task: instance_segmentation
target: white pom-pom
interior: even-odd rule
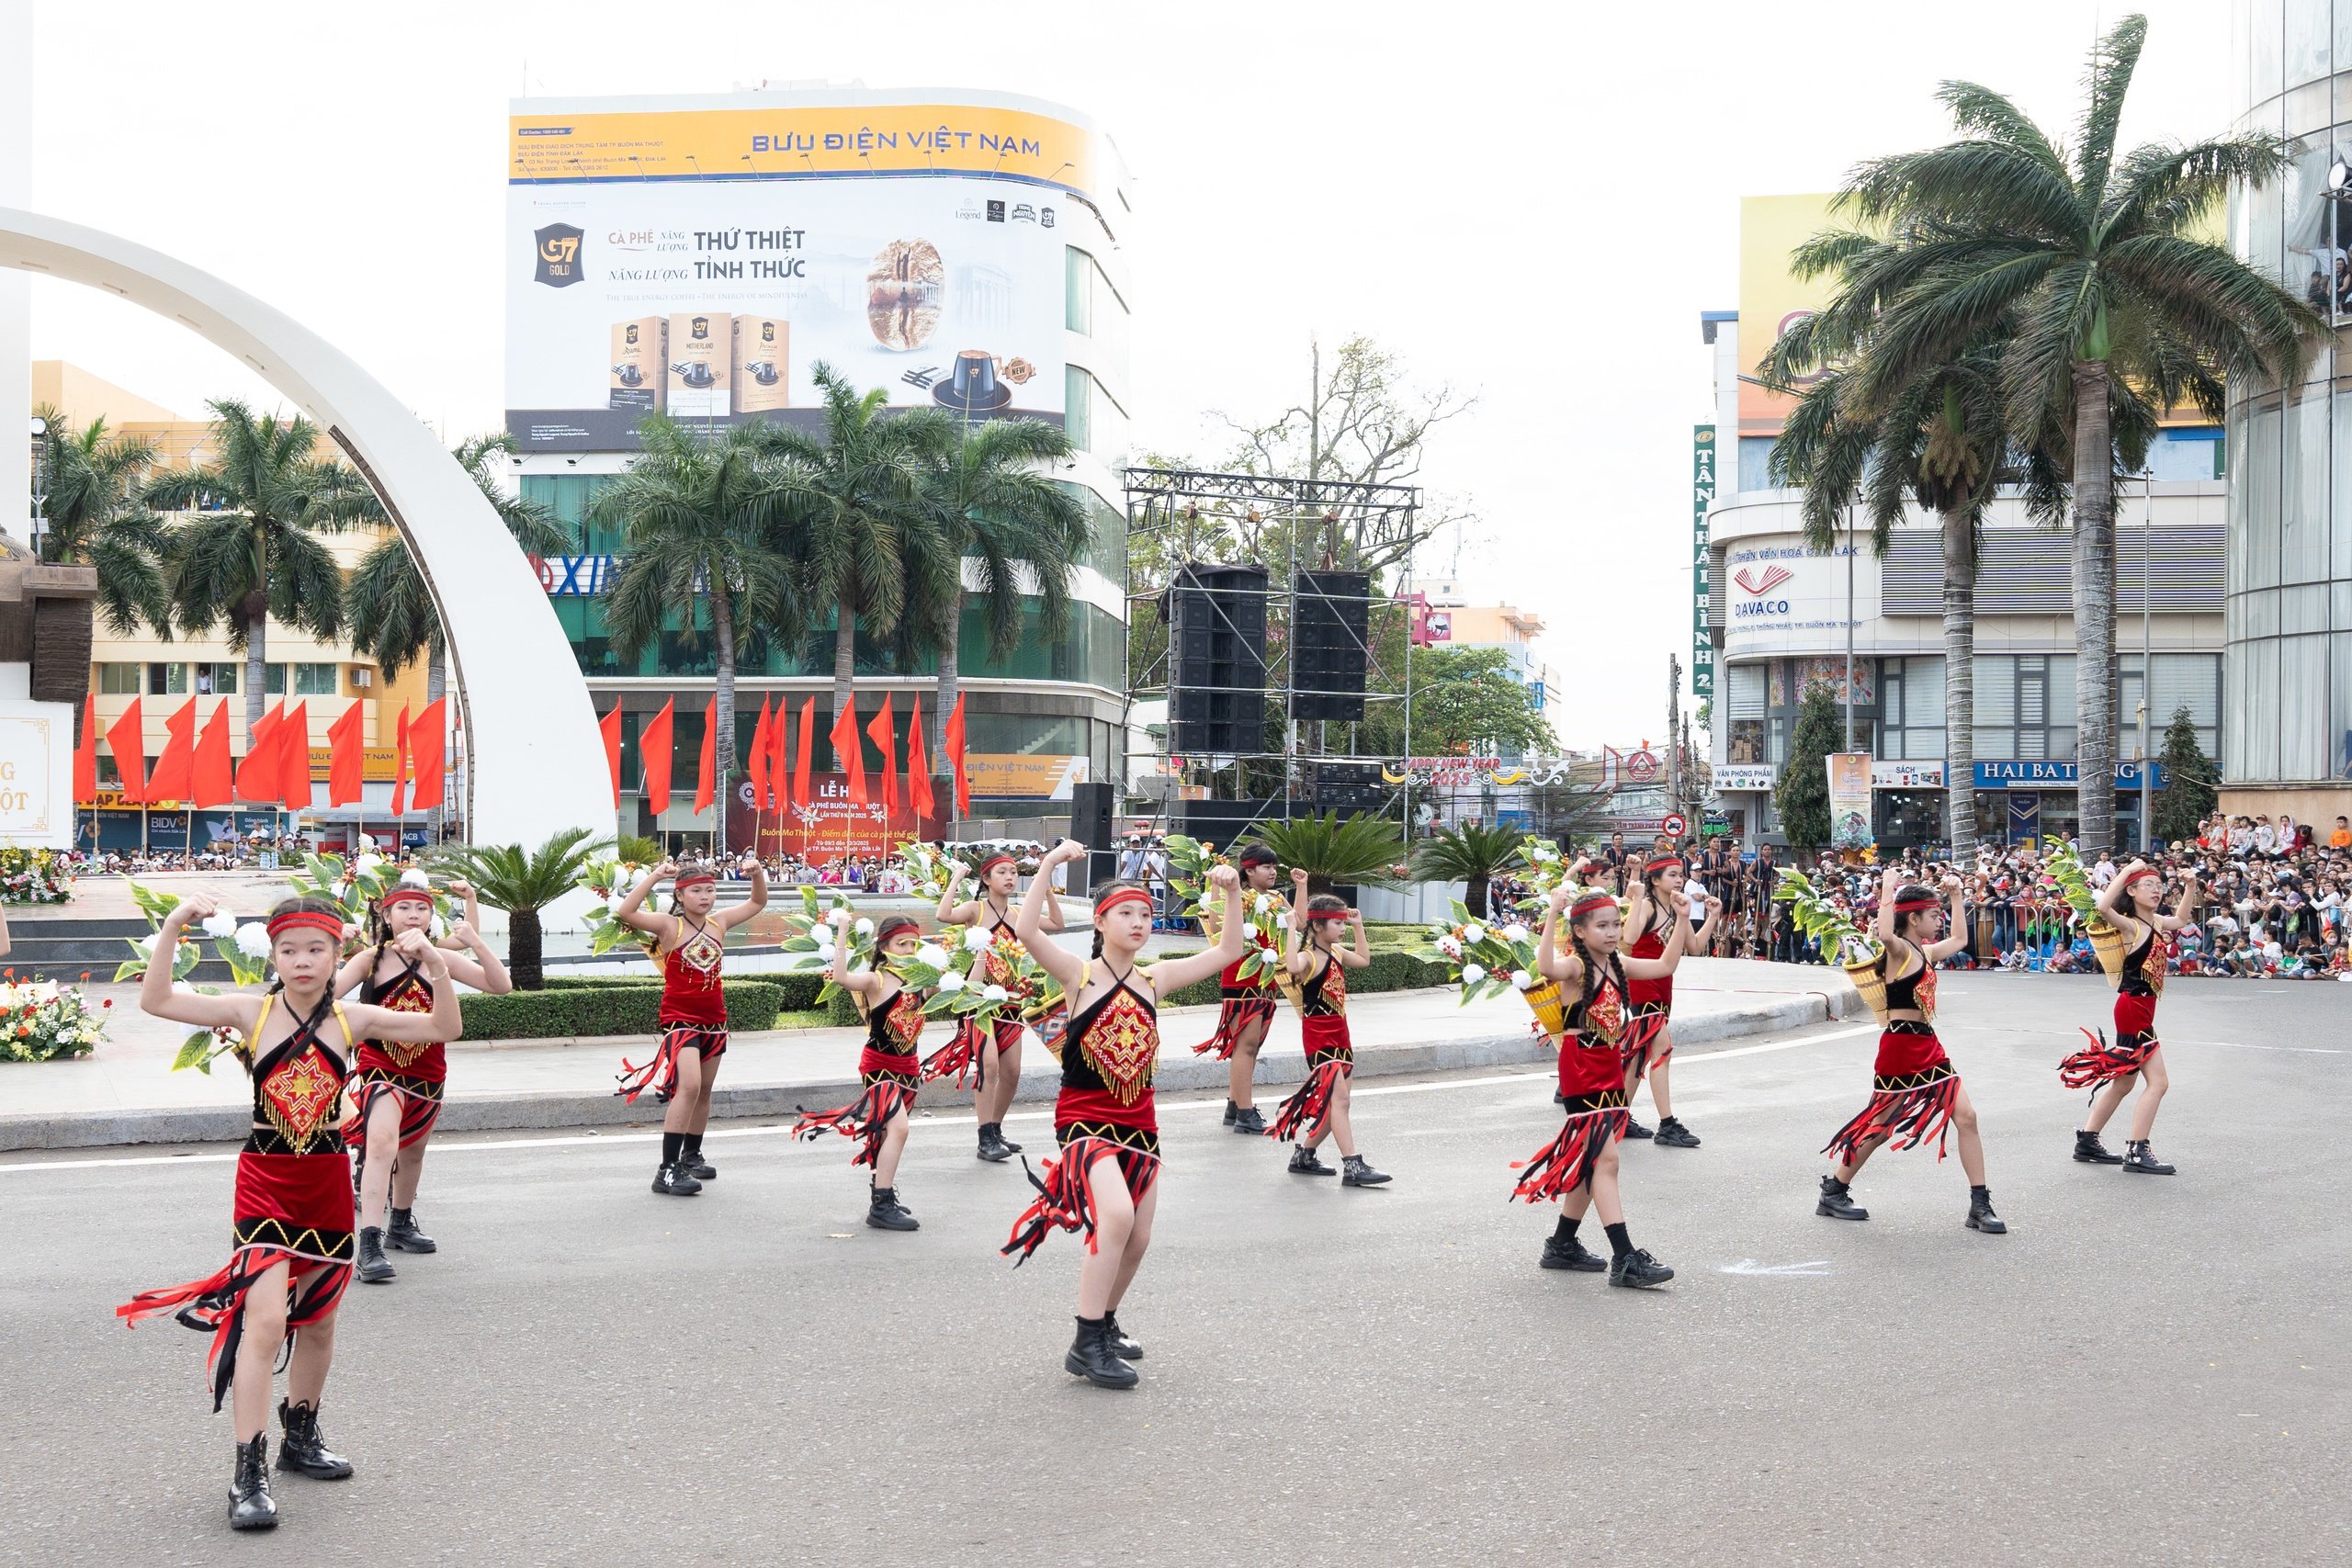
[[[984,987],[981,994],[985,999],[990,1002],[1002,1002],[1008,998],[1009,994],[1006,988],[1000,985],[991,984]]]
[[[1258,913],[1262,914],[1272,912],[1277,903],[1271,894],[1260,894],[1255,901],[1255,908]]]
[[[1487,972],[1482,965],[1472,964],[1464,966],[1462,972],[1463,983],[1475,986],[1484,981],[1487,976]]]
[[[967,950],[977,952],[989,948],[993,940],[991,934],[981,927],[973,926],[967,929],[963,938],[963,944]]]
[[[384,863],[384,857],[374,853],[362,853],[357,858],[356,864],[358,871],[362,873],[371,872]]]
[[[1463,951],[1461,944],[1450,937],[1439,941],[1438,946],[1442,953],[1450,959],[1459,960]]]
[[[1522,970],[1513,972],[1510,976],[1510,983],[1517,990],[1525,991],[1532,989],[1535,983],[1535,977],[1532,973]]]
[[[1532,935],[1528,926],[1515,921],[1504,929],[1501,934],[1506,941],[1514,944],[1526,942]]]
[[[204,920],[201,928],[206,935],[217,939],[226,939],[233,936],[238,925],[233,916],[226,913],[216,913]]]
[[[934,943],[924,942],[916,951],[914,957],[917,962],[934,968],[944,968],[949,957],[944,950]]]
[[[441,917],[436,914],[430,918],[428,930],[431,936],[437,939],[447,935],[448,928]]]
[[[260,922],[249,922],[236,928],[234,939],[240,951],[247,956],[258,958],[267,955],[271,943],[266,926]]]
[[[954,994],[965,988],[966,981],[963,976],[954,971],[946,971],[940,976],[937,985],[940,991],[946,994]]]
[[[413,868],[402,873],[400,881],[400,886],[429,889],[431,886],[427,874],[419,869]]]
[[[854,929],[859,935],[871,935],[875,930],[875,925],[873,919],[866,918],[860,918],[854,920]]]
[[[1485,940],[1487,933],[1486,928],[1476,923],[1465,925],[1463,934],[1464,942],[1474,945]]]

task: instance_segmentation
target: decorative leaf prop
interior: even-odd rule
[[[2075,850],[2062,838],[2054,835],[2047,837],[2044,868],[2086,931],[2108,929],[2109,923],[2099,910],[2097,893]]]
[[[650,951],[652,944],[646,934],[617,920],[611,912],[611,904],[622,888],[632,885],[644,867],[634,860],[603,859],[585,863],[573,885],[600,901],[584,911],[582,918],[591,931],[591,955],[602,955],[626,943],[636,943]]]
[[[1831,902],[1804,874],[1792,868],[1782,868],[1771,898],[1789,905],[1792,919],[1799,930],[1817,942],[1823,952],[1836,953],[1845,961],[1860,961],[1873,957],[1881,951],[1881,943],[1854,925],[1849,916]]]
[[[208,929],[216,956],[230,967],[238,986],[257,986],[267,980],[269,944],[265,926],[259,919],[240,920],[224,913],[214,918],[231,928],[224,932]],[[151,935],[145,939],[123,939],[135,955],[119,965],[114,977],[118,983],[143,977],[153,958],[155,935],[165,917],[181,903],[180,897],[148,889],[132,883],[128,885],[136,905],[151,924]],[[175,1071],[191,1066],[209,1075],[212,1059],[238,1044],[239,1033],[232,1028],[198,1030],[187,1036],[172,1065]],[[202,961],[198,931],[184,930],[173,953],[174,981],[184,983]],[[220,994],[217,987],[199,985],[193,988],[205,994]]]
[[[1543,984],[1535,970],[1537,931],[1520,920],[1484,921],[1472,919],[1462,901],[1452,901],[1452,920],[1432,923],[1429,929],[1430,943],[1425,954],[1445,964],[1460,991],[1460,1004],[1532,989]]]

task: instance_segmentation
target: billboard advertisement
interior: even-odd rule
[[[794,855],[808,864],[821,866],[841,859],[895,859],[899,845],[913,839],[938,840],[945,831],[945,800],[937,814],[918,814],[904,799],[897,808],[886,808],[878,799],[862,807],[851,798],[845,773],[823,773],[811,775],[813,800],[796,803],[789,810],[753,813],[749,781],[740,784],[729,800],[728,843],[739,847],[752,844],[755,826],[760,854],[765,857]]]
[[[1801,280],[1791,275],[1790,254],[1796,246],[1826,229],[1847,226],[1830,213],[1831,196],[1824,193],[1741,198],[1737,340],[1738,371],[1752,378],[1758,365],[1789,327],[1828,302],[1834,289],[1833,279]],[[1744,378],[1738,385],[1738,434],[1744,437],[1777,435],[1796,400]]]
[[[1841,850],[1861,850],[1872,844],[1871,757],[1867,753],[1832,753],[1824,759],[1826,767],[1833,847]]]
[[[1089,129],[1024,110],[967,105],[815,106],[788,102],[757,107],[549,112],[543,103],[511,117],[507,225],[507,428],[526,452],[633,449],[637,423],[650,412],[714,425],[752,419],[815,423],[814,366],[827,363],[862,391],[882,389],[893,408],[933,407],[968,416],[1063,416],[1068,222],[1082,201],[1095,138]]]

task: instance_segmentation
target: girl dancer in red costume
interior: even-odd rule
[[[233,1529],[274,1529],[277,1510],[267,1483],[266,1426],[277,1353],[291,1335],[288,1397],[277,1405],[283,1438],[277,1466],[319,1479],[347,1479],[354,1467],[327,1448],[317,1419],[334,1350],[336,1308],[351,1276],[354,1237],[348,1163],[336,1114],[359,1036],[423,1045],[457,1039],[462,1023],[447,962],[420,931],[402,934],[395,949],[423,971],[433,1002],[425,1013],[335,1003],[332,992],[345,927],[342,910],[327,899],[295,898],[277,905],[266,922],[277,980],[264,994],[206,994],[174,985],[174,953],[186,927],[216,912],[211,900],[197,894],[182,900],[162,921],[141,986],[141,1007],[153,1016],[197,1027],[235,1032],[235,1053],[253,1077],[252,1129],[236,1166],[232,1258],[211,1277],[141,1294],[116,1310],[128,1322],[166,1312],[213,1337],[208,1364],[216,1406],[231,1399],[238,1443],[229,1516]]]
[[[739,867],[752,886],[746,901],[715,913],[717,871],[707,863],[665,861],[646,873],[613,912],[615,919],[651,937],[654,960],[663,976],[663,989],[657,1021],[663,1032],[660,1049],[642,1067],[624,1062],[618,1093],[630,1103],[649,1086],[670,1098],[664,1118],[661,1163],[651,1187],[658,1195],[695,1195],[718,1172],[701,1155],[716,1073],[729,1038],[721,972],[726,931],[756,917],[766,906],[768,888],[763,864],[748,854]],[[674,877],[672,913],[647,912],[640,908],[654,886],[665,876]]]
[[[1646,979],[1629,971],[1629,1014],[1625,1048],[1626,1136],[1645,1140],[1654,1134],[1631,1118],[1632,1097],[1646,1074],[1660,1122],[1654,1137],[1661,1146],[1697,1148],[1702,1143],[1672,1112],[1668,1077],[1673,1043],[1670,1025],[1673,984],[1670,976]],[[1623,929],[1632,935],[1624,956],[1649,962],[1664,953],[1669,925],[1679,917],[1668,904],[1682,894],[1688,870],[1680,858],[1669,852],[1651,855],[1630,884]],[[1711,896],[1706,899],[1704,921],[1694,935],[1686,932],[1686,952],[1708,952],[1722,908],[1720,898]]]
[[[1333,895],[1306,897],[1307,872],[1294,869],[1295,897],[1292,902],[1285,960],[1302,1024],[1306,1069],[1306,1082],[1283,1105],[1266,1135],[1286,1141],[1305,1129],[1287,1168],[1291,1173],[1327,1177],[1335,1173],[1316,1156],[1325,1136],[1333,1137],[1343,1158],[1343,1186],[1370,1187],[1387,1183],[1392,1178],[1370,1167],[1356,1150],[1351,1118],[1352,1049],[1345,1011],[1347,997],[1344,969],[1368,967],[1372,957],[1360,914]],[[1351,926],[1355,936],[1352,950],[1340,950],[1338,941]]]
[[[967,1021],[959,1024],[956,1041],[923,1066],[928,1077],[960,1074],[967,1062],[976,1070],[975,1108],[978,1122],[978,1158],[999,1163],[1022,1149],[1003,1137],[1002,1122],[1017,1090],[1024,1025],[1017,1014],[1000,1017],[989,1027]],[[944,924],[984,931],[997,942],[1014,941],[1011,902],[1018,884],[1018,863],[1011,854],[990,853],[968,874],[959,865],[952,874],[935,914]],[[1013,977],[1010,964],[990,951],[979,965],[978,984],[1007,984]],[[1064,917],[1049,886],[1040,929],[1048,934],[1064,931]],[[956,897],[967,874],[974,880],[978,897],[960,903]]]
[[[447,1066],[444,1043],[413,1043],[363,1038],[350,1088],[355,1111],[342,1129],[345,1140],[362,1137],[356,1179],[359,1196],[356,1274],[361,1282],[388,1282],[397,1276],[384,1247],[427,1255],[438,1246],[416,1225],[413,1211],[425,1150],[442,1105]],[[419,872],[383,893],[374,912],[375,943],[345,963],[334,982],[339,997],[357,987],[361,1002],[397,1012],[430,1012],[435,994],[415,962],[394,953],[394,942],[411,931],[428,931],[434,917],[433,894]],[[464,901],[465,914],[441,944],[449,973],[458,982],[485,994],[504,995],[513,984],[500,958],[477,931],[478,906],[471,885],[456,879],[447,890]],[[389,1227],[368,1223],[383,1215],[389,1200]]]
[[[1587,889],[1569,902],[1588,861],[1578,860],[1552,897],[1536,956],[1538,973],[1577,998],[1566,1008],[1560,1039],[1557,1099],[1566,1111],[1563,1132],[1518,1168],[1525,1171],[1512,1196],[1532,1202],[1558,1200],[1562,1213],[1540,1260],[1545,1269],[1608,1272],[1611,1285],[1650,1289],[1672,1280],[1675,1271],[1631,1242],[1621,1199],[1619,1145],[1629,1119],[1621,1039],[1630,1019],[1629,988],[1632,980],[1668,978],[1681,960],[1688,931],[1687,901],[1678,891],[1665,896],[1672,918],[1656,958],[1621,955],[1622,923],[1616,898],[1606,891]],[[1578,1243],[1576,1233],[1589,1205],[1600,1213],[1612,1252],[1607,1264]],[[1564,911],[1572,939],[1565,952],[1557,942]]]
[[[804,1113],[793,1131],[796,1138],[811,1141],[830,1130],[862,1142],[851,1164],[873,1167],[867,1225],[898,1232],[920,1229],[919,1222],[898,1199],[894,1178],[909,1132],[910,1117],[922,1080],[918,1051],[924,1021],[923,1007],[930,993],[907,986],[888,964],[911,957],[921,946],[922,933],[915,920],[902,914],[885,917],[876,927],[874,967],[854,971],[849,968],[851,910],[842,907],[831,913],[836,938],[829,978],[853,995],[868,1022],[868,1035],[859,1061],[862,1093],[851,1105],[826,1112]]]
[[[1241,979],[1239,961],[1227,966],[1220,976],[1222,1007],[1214,1036],[1193,1048],[1197,1055],[1213,1055],[1228,1064],[1228,1098],[1223,1122],[1237,1134],[1255,1135],[1266,1132],[1265,1121],[1254,1106],[1254,1075],[1260,1052],[1278,1010],[1276,972],[1267,967],[1248,982]],[[1262,843],[1252,843],[1240,853],[1238,863],[1245,909],[1261,898],[1272,897],[1280,867],[1274,852]],[[1216,909],[1204,911],[1204,925],[1212,941],[1220,933]]]
[[[2119,992],[2112,1010],[2117,1039],[2111,1047],[2102,1036],[2093,1036],[2093,1046],[2069,1055],[2059,1066],[2063,1083],[2069,1089],[2095,1089],[2086,1122],[2075,1134],[2075,1160],[2089,1163],[2121,1165],[2128,1172],[2173,1175],[2176,1167],[2155,1160],[2150,1145],[2154,1121],[2168,1088],[2168,1076],[2153,1023],[2169,964],[2169,937],[2189,920],[2199,898],[2197,880],[2191,872],[2174,911],[2167,916],[2161,908],[2162,878],[2154,870],[2134,860],[2098,898],[2099,912],[2125,937],[2125,956],[2115,978]],[[2143,1089],[2124,1156],[2109,1154],[2098,1136],[2138,1079]]]
[[[1991,1207],[1981,1134],[1972,1101],[1934,1032],[1936,964],[1966,945],[1964,886],[1956,874],[1942,878],[1950,904],[1949,916],[1934,891],[1921,886],[1902,886],[1899,868],[1888,867],[1883,880],[1874,925],[1883,951],[1878,962],[1885,992],[1873,1093],[1866,1108],[1837,1134],[1823,1152],[1838,1156],[1836,1169],[1822,1179],[1817,1214],[1859,1222],[1870,1216],[1850,1196],[1850,1181],[1862,1164],[1883,1144],[1905,1149],[1935,1138],[1940,1161],[1947,1131],[1957,1130],[1962,1165],[1972,1188],[1966,1227],[1989,1235],[2006,1234],[2007,1228]]]
[[[1114,1316],[1149,1243],[1161,1163],[1152,1087],[1159,1047],[1158,998],[1214,975],[1241,954],[1243,923],[1238,879],[1231,867],[1212,868],[1207,884],[1224,894],[1225,914],[1217,947],[1140,971],[1136,961],[1151,932],[1155,904],[1149,892],[1136,881],[1108,881],[1094,892],[1095,954],[1084,960],[1044,937],[1042,916],[1046,883],[1055,866],[1083,861],[1086,847],[1066,840],[1047,852],[1021,910],[1016,931],[1034,958],[1064,988],[1070,1021],[1057,1045],[1063,1071],[1055,1118],[1060,1155],[1032,1180],[1040,1195],[1016,1222],[1003,1252],[1024,1261],[1057,1226],[1082,1234],[1088,1251],[1080,1269],[1076,1337],[1065,1359],[1065,1370],[1103,1388],[1131,1388],[1139,1381],[1130,1362],[1142,1356],[1142,1346],[1124,1336]]]

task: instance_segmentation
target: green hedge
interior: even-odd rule
[[[658,1033],[661,984],[642,977],[609,980],[561,980],[538,992],[513,992],[503,996],[471,994],[460,998],[465,1039],[521,1039]],[[723,983],[730,1029],[754,1031],[772,1029],[784,1004],[785,987],[776,982],[798,976],[731,980]]]
[[[1443,987],[1453,983],[1447,964],[1405,953],[1374,951],[1367,968],[1349,971],[1346,985],[1350,995]],[[1161,998],[1170,1006],[1213,1005],[1222,999],[1218,979],[1213,976]],[[1168,957],[1185,956],[1171,953]]]
[[[818,998],[825,981],[821,971],[758,974],[745,976],[746,981],[775,987],[779,996],[778,1011],[808,1011],[820,1007]],[[548,976],[545,984],[548,990],[596,987],[659,987],[659,981],[650,976],[626,974],[610,976]]]

